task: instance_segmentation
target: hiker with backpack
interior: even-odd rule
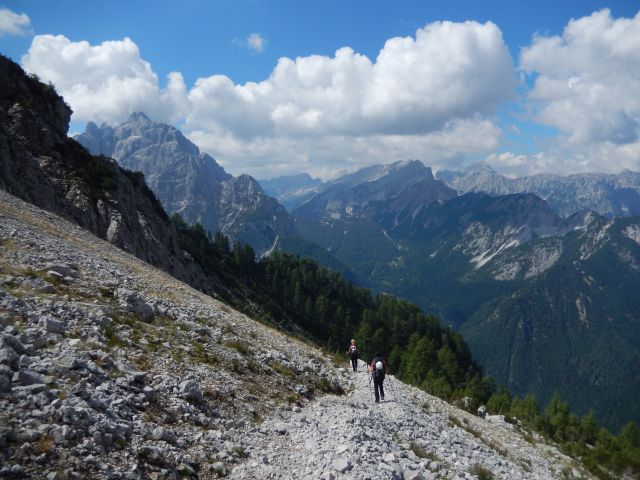
[[[387,367],[386,362],[383,357],[380,353],[376,353],[370,365],[370,372],[374,383],[375,401],[377,404],[380,400],[384,401],[384,391],[383,384],[387,371]]]
[[[358,358],[358,351],[355,339],[352,339],[348,349],[347,354],[350,356],[351,362],[352,367],[354,372],[357,372]]]

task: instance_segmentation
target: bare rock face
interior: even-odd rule
[[[0,96],[0,188],[40,207],[72,220],[102,238],[148,262],[204,290],[212,290],[212,283],[201,274],[196,266],[184,260],[177,243],[175,230],[160,203],[146,185],[142,175],[124,170],[113,160],[100,156],[93,156],[74,140],[66,137],[71,110],[51,86],[44,85],[37,78],[26,75],[19,65],[4,57],[0,57],[0,83],[3,87]]]
[[[199,223],[210,232],[220,231],[235,241],[249,243],[259,255],[271,248],[277,239],[293,235],[293,225],[283,207],[274,199],[266,195],[256,180],[246,174],[236,178],[229,174],[208,154],[202,152],[175,127],[151,121],[143,112],[132,113],[127,121],[115,128],[105,124],[99,127],[93,123],[88,124],[85,132],[77,136],[77,140],[93,153],[114,158],[122,167],[143,172],[149,186],[169,213],[178,213],[189,223]]]

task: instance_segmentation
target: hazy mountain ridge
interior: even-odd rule
[[[482,192],[494,195],[501,195],[517,193],[533,193],[546,200],[554,211],[565,217],[582,210],[592,210],[604,216],[627,216],[640,214],[640,173],[626,170],[619,174],[609,174],[589,173],[564,176],[549,174],[540,174],[512,179],[499,174],[486,164],[481,163],[470,166],[464,172],[442,171],[436,175],[461,194],[471,192]]]
[[[210,155],[203,153],[175,127],[153,122],[143,113],[138,112],[131,115],[127,121],[115,128],[105,124],[99,127],[92,123],[88,124],[85,132],[75,138],[93,153],[113,157],[123,167],[144,173],[150,188],[154,191],[169,213],[180,213],[188,223],[201,223],[205,229],[214,233],[219,230],[233,240],[249,243],[260,255],[274,246],[276,239],[293,235],[293,225],[283,207],[274,199],[266,195],[257,181],[248,175],[234,177],[224,171]]]
[[[364,218],[384,216],[391,212],[395,214],[399,211],[405,213],[402,219],[395,218],[396,224],[401,223],[415,214],[415,210],[429,205],[434,202],[441,202],[454,197],[457,193],[440,182],[435,180],[430,169],[421,162],[413,159],[413,161],[397,162],[387,165],[375,165],[344,176],[324,185],[318,193],[293,212],[294,216],[306,218],[334,218],[357,217]]]
[[[319,179],[314,178],[305,172],[301,174],[284,176],[268,179],[263,179],[258,181],[267,194],[277,199],[289,211],[299,206],[316,193],[324,183]]]

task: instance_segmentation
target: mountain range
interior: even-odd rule
[[[485,163],[477,163],[467,168],[464,172],[452,171],[439,171],[437,177],[462,194],[472,192],[483,192],[492,195],[505,195],[515,193],[533,193],[546,200],[555,212],[565,217],[582,210],[591,210],[607,217],[636,215],[640,214],[640,173],[626,170],[619,174],[582,173],[565,176],[549,174],[541,174],[516,178],[509,178],[499,174]]]

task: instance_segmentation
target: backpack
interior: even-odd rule
[[[358,357],[358,351],[356,346],[352,345],[350,348],[350,356],[353,360],[354,359]]]
[[[374,367],[373,374],[374,379],[380,381],[384,380],[385,376],[385,371],[384,366],[383,367],[382,369],[378,369]],[[382,357],[375,357],[373,361],[374,366],[379,361],[383,363],[383,364],[384,365],[384,361]]]

